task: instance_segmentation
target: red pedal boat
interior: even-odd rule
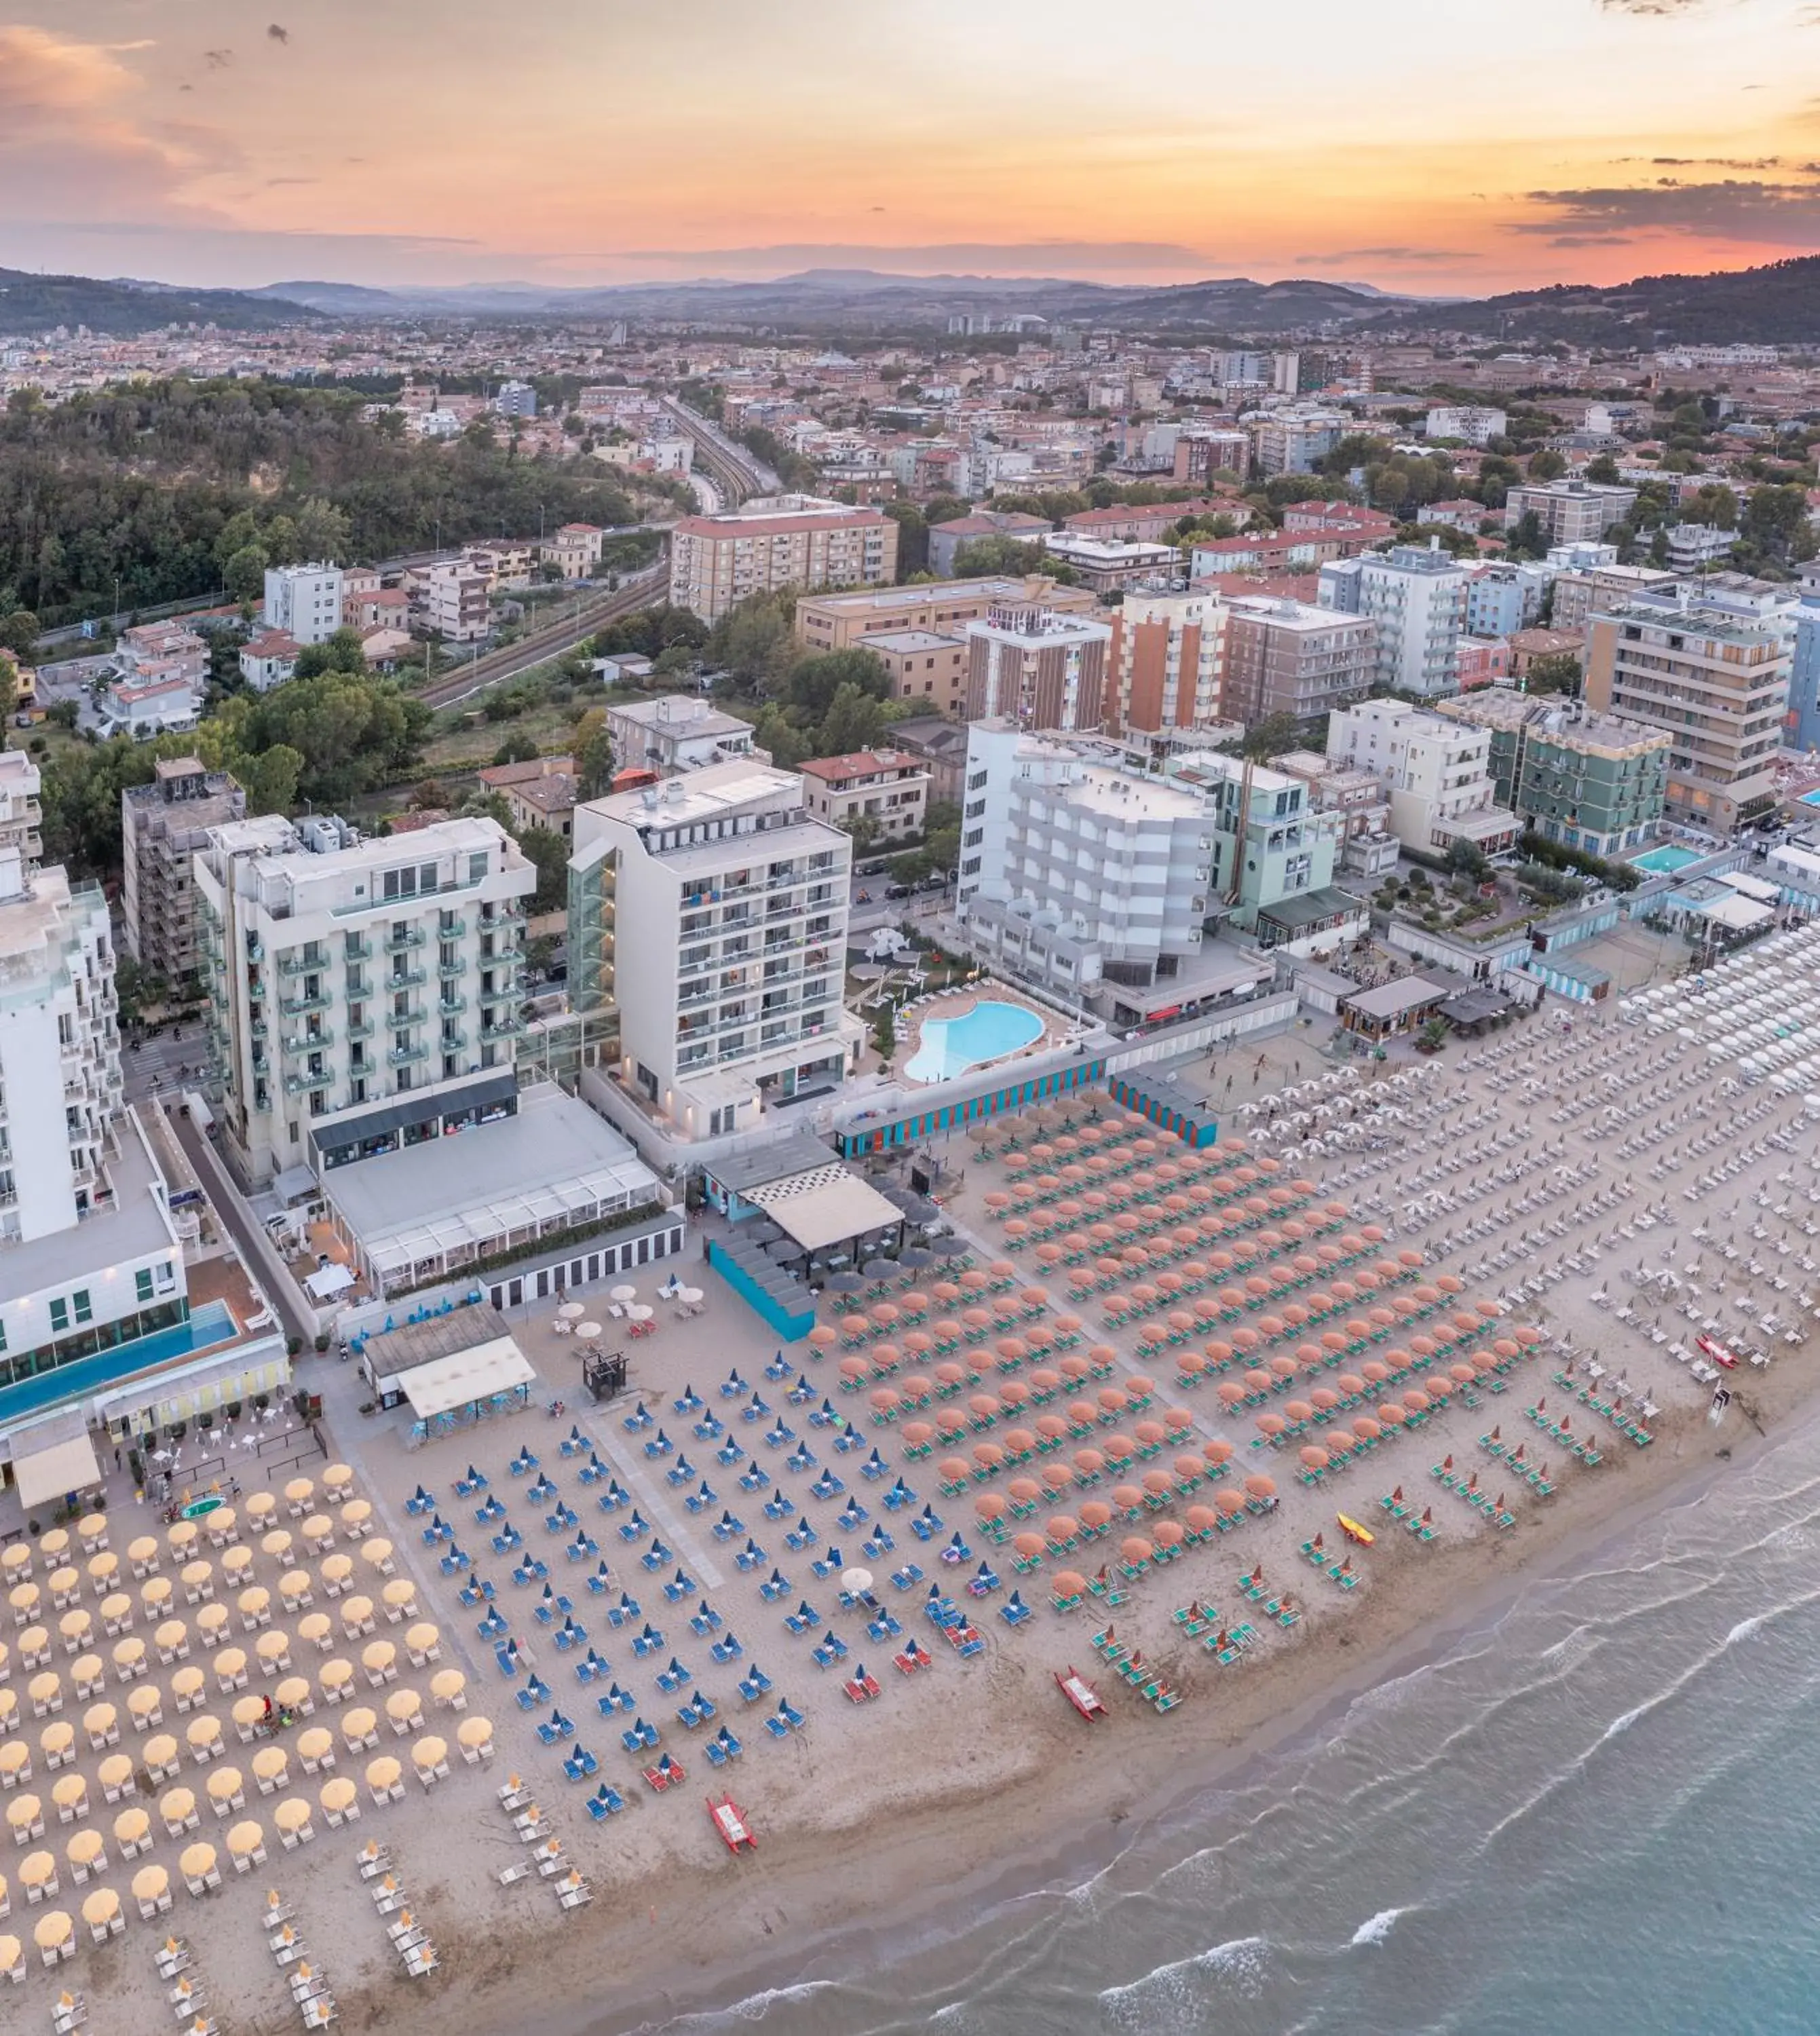
[[[737,1853],[745,1849],[756,1849],[756,1841],[748,1824],[744,1813],[729,1794],[724,1794],[718,1801],[711,1797],[706,1800],[711,1822],[730,1851]]]
[[[1054,1680],[1058,1687],[1080,1715],[1091,1721],[1106,1715],[1106,1707],[1092,1687],[1075,1671],[1071,1665],[1065,1672],[1054,1672]]]

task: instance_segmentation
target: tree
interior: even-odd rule
[[[575,764],[578,794],[582,800],[599,797],[611,787],[616,761],[605,710],[598,707],[588,710],[576,725],[571,745]]]
[[[885,665],[876,652],[855,648],[812,655],[799,660],[789,671],[783,696],[789,704],[808,716],[821,720],[831,714],[835,701],[845,690],[880,702],[890,696],[890,678]]]
[[[560,910],[567,900],[568,843],[554,830],[533,825],[523,830],[518,836],[519,845],[537,870],[538,882],[529,907],[534,914]]]
[[[5,748],[4,728],[11,724],[19,696],[19,682],[18,667],[11,655],[0,653],[0,751]]]
[[[837,692],[822,722],[819,735],[820,754],[833,756],[846,755],[876,746],[882,738],[886,723],[882,703],[875,696],[861,691],[857,686],[846,682]]]
[[[1528,470],[1530,481],[1543,483],[1559,477],[1567,471],[1567,462],[1562,453],[1552,448],[1544,447],[1530,455]]]
[[[929,557],[928,524],[921,509],[910,502],[892,502],[884,504],[884,513],[897,523],[896,579],[900,584],[908,580],[912,575],[926,568]]]
[[[535,761],[540,755],[539,745],[534,739],[527,734],[520,733],[510,735],[497,748],[492,757],[492,767],[501,767],[519,763]]]
[[[15,653],[22,657],[32,655],[40,634],[39,616],[29,609],[18,607],[0,620],[0,651]]]
[[[1264,760],[1298,746],[1302,737],[1302,725],[1295,716],[1285,711],[1268,715],[1247,731],[1242,746],[1242,755],[1257,760]]]
[[[1525,509],[1517,523],[1507,532],[1506,549],[1511,556],[1519,558],[1542,558],[1546,556],[1549,544],[1537,510]]]
[[[862,813],[850,816],[840,823],[842,830],[848,834],[853,843],[853,855],[856,861],[871,850],[881,833],[881,824],[876,816]]]
[[[244,789],[249,815],[289,814],[296,810],[306,760],[300,752],[286,743],[275,743],[261,750],[256,756],[238,758],[233,766],[234,774]]]
[[[307,498],[298,511],[296,520],[296,540],[301,556],[307,560],[345,564],[350,556],[351,523],[347,511],[318,496]]]
[[[1615,486],[1622,484],[1622,477],[1615,459],[1609,454],[1603,454],[1595,457],[1588,465],[1583,478],[1592,483],[1600,485]]]
[[[1000,534],[985,537],[972,539],[956,547],[952,570],[956,578],[1020,577],[1051,570],[1053,564],[1041,545],[1021,543]]]
[[[888,1069],[897,1050],[893,1009],[887,1004],[880,1011],[874,1024],[872,1043],[882,1069]]]
[[[1805,488],[1799,484],[1764,486],[1754,489],[1749,496],[1739,526],[1742,537],[1758,552],[1783,563],[1797,563],[1814,556],[1814,534],[1810,521]]]
[[[225,561],[220,571],[224,589],[237,601],[251,601],[263,594],[264,576],[272,561],[264,548],[258,543],[249,543],[234,552]]]
[[[343,627],[319,644],[306,645],[300,650],[294,673],[296,678],[309,679],[331,672],[364,676],[367,669],[364,647],[359,632],[351,628]]]
[[[1536,657],[1531,661],[1523,677],[1523,688],[1532,694],[1578,696],[1582,677],[1581,659],[1572,652],[1557,652]]]
[[[1490,867],[1487,859],[1478,846],[1464,835],[1455,835],[1450,843],[1445,858],[1446,867],[1451,873],[1471,878],[1474,882],[1483,882],[1489,873]]]

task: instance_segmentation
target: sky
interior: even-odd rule
[[[1127,283],[1305,274],[1439,295],[1747,265],[1820,250],[1820,0],[1294,0],[1277,17],[1252,0],[1155,0],[1129,14],[1091,0],[0,0],[0,266],[218,286],[322,278],[379,285],[772,277],[812,266],[1082,277]]]

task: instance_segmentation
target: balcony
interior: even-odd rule
[[[427,972],[423,967],[406,969],[395,968],[384,981],[382,986],[387,992],[423,986],[427,982]]]
[[[427,1015],[425,1008],[422,1004],[413,1001],[406,1005],[401,1010],[395,1008],[385,1013],[385,1022],[390,1030],[424,1023]]]
[[[363,1019],[349,1022],[346,1027],[346,1036],[350,1042],[364,1041],[373,1037],[375,1028],[373,1020]]]
[[[286,1076],[283,1085],[286,1095],[295,1096],[326,1088],[330,1078],[326,1073],[319,1073]]]
[[[464,1030],[442,1032],[436,1043],[439,1050],[444,1054],[462,1052],[467,1046],[467,1035]]]
[[[430,1050],[429,1046],[421,1044],[414,1044],[403,1048],[394,1047],[388,1050],[386,1058],[387,1067],[398,1069],[428,1060]]]
[[[281,956],[277,963],[277,971],[281,978],[289,978],[306,974],[322,972],[328,966],[326,956],[306,948],[288,952]],[[257,956],[249,956],[249,960],[258,960]]]
[[[459,915],[443,915],[437,930],[439,940],[458,939],[465,935],[468,929],[468,923],[465,917]]]
[[[437,973],[440,980],[446,981],[457,980],[465,974],[469,965],[465,960],[458,959],[452,961],[439,963]]]
[[[395,953],[410,948],[420,948],[425,944],[426,936],[421,927],[407,926],[401,929],[395,929],[387,936],[383,944],[388,952]]]
[[[334,1034],[331,1031],[317,1034],[308,1033],[288,1035],[281,1041],[281,1051],[287,1056],[294,1056],[315,1050],[322,1050],[332,1046],[334,1042]]]
[[[484,1043],[514,1038],[522,1035],[525,1029],[524,1020],[514,1015],[482,1024],[480,1029],[480,1037]]]
[[[439,1016],[454,1016],[464,1012],[467,1007],[468,999],[464,996],[449,997],[446,994],[439,999],[436,1009]]]
[[[286,1016],[301,1016],[313,1012],[324,1011],[330,1008],[333,1001],[326,992],[320,990],[312,994],[303,994],[281,999],[279,1008]]]
[[[364,935],[351,934],[344,937],[344,959],[349,962],[363,961],[371,959],[374,951],[372,942]]]

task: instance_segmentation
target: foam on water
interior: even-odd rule
[[[1230,1940],[1189,1957],[1161,1964],[1136,1981],[1100,1991],[1098,1999],[1117,2027],[1158,2036],[1166,2029],[1192,2030],[1203,2026],[1203,1991],[1192,1983],[1200,1975],[1215,1976],[1242,1994],[1255,1992],[1262,1979],[1269,1946],[1264,1937],[1254,1936]],[[1187,2018],[1179,2022],[1159,2019],[1178,2012]]]
[[[1379,1912],[1359,1926],[1349,1941],[1353,1947],[1381,1944],[1389,1936],[1395,1924],[1407,1911],[1403,1909],[1392,1907]]]

